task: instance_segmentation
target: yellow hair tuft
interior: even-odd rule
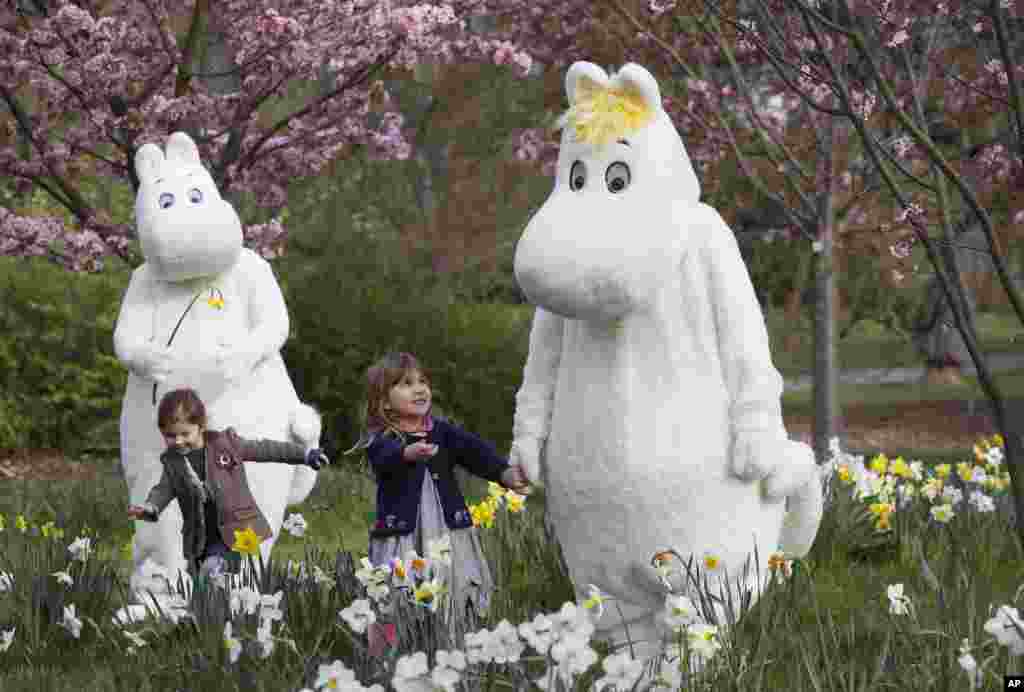
[[[577,86],[575,102],[559,123],[572,129],[576,141],[601,146],[631,134],[648,123],[654,114],[652,109],[635,89],[613,89],[602,86],[584,77]]]

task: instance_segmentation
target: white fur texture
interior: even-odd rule
[[[146,261],[133,272],[113,334],[117,356],[130,370],[121,413],[121,460],[133,504],[140,504],[162,473],[159,457],[165,446],[158,430],[152,395],[154,381],[158,381],[156,400],[171,389],[186,386],[196,389],[206,405],[211,429],[235,428],[242,437],[297,441],[309,448],[319,445],[320,418],[312,408],[300,402],[279,351],[288,335],[289,318],[281,290],[268,262],[242,245],[241,224],[232,206],[221,198],[208,172],[201,166],[195,144],[183,133],[173,133],[166,143],[166,157],[155,144],[141,146],[134,161],[141,182],[136,201],[136,221]],[[303,501],[315,483],[316,473],[307,467],[255,463],[245,466],[250,486],[275,535],[261,546],[264,556],[269,556],[287,505]],[[141,567],[147,560],[171,574],[184,567],[181,539],[181,513],[173,500],[157,523],[137,522],[134,546],[133,590],[155,585]],[[166,344],[180,318],[197,293],[199,297],[188,311],[169,348]],[[222,308],[208,302],[210,297],[223,298]]]
[[[645,652],[657,649],[658,615],[665,595],[649,565],[654,553],[671,548],[699,559],[707,552],[721,558],[732,580],[742,576],[742,567],[756,546],[764,576],[769,556],[780,549],[801,556],[811,545],[821,517],[820,487],[809,447],[788,440],[781,414],[782,379],[772,363],[765,323],[733,234],[715,210],[699,202],[700,188],[678,132],[662,108],[656,82],[643,67],[628,64],[610,79],[597,65],[576,62],[567,73],[566,90],[572,104],[579,76],[614,86],[630,82],[654,110],[654,118],[640,130],[601,148],[575,141],[570,129],[563,131],[555,189],[527,227],[516,248],[515,271],[520,288],[536,307],[522,386],[517,395],[512,460],[525,464],[529,477],[545,485],[549,517],[579,594],[592,583],[618,600],[599,623],[599,634],[624,640],[620,606],[633,639],[649,639]],[[630,183],[619,193],[606,184],[623,165],[629,166]],[[586,182],[580,190],[570,189],[569,174],[578,161]],[[793,510],[783,531],[786,495]],[[744,587],[757,591],[752,567]]]

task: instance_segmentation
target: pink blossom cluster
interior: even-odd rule
[[[62,251],[68,267],[87,268],[97,265],[89,259],[124,250],[130,219],[98,223],[102,211],[81,187],[83,174],[126,186],[133,178],[133,154],[143,143],[161,143],[176,129],[190,132],[225,197],[245,193],[273,214],[286,203],[289,183],[317,175],[329,162],[354,146],[366,146],[375,157],[405,159],[413,154],[405,124],[392,103],[371,95],[385,71],[410,70],[418,65],[475,62],[510,66],[521,76],[531,69],[535,57],[522,46],[527,33],[480,35],[466,29],[473,15],[505,11],[484,0],[425,2],[421,0],[292,0],[282,3],[259,0],[226,0],[209,4],[204,22],[232,57],[229,67],[200,67],[197,55],[189,55],[182,28],[191,24],[195,0],[114,0],[92,4],[53,0],[47,17],[16,17],[5,3],[0,13],[0,98],[15,105],[0,109],[0,126],[13,136],[0,139],[0,180],[10,180],[17,190],[40,185],[78,221],[71,224],[53,216],[47,222],[6,211],[0,233],[0,251],[9,255],[45,254],[55,232],[66,237]],[[284,245],[276,226],[261,224],[246,234],[252,244],[266,253]],[[281,107],[298,84],[324,85],[289,113]],[[239,88],[229,94],[210,85],[232,79]],[[532,9],[524,3],[510,3],[532,18]],[[563,16],[576,23],[569,14],[536,16],[537,21]],[[26,140],[32,154],[26,158],[18,147]]]

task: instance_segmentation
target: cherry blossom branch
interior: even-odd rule
[[[1024,103],[1021,99],[1020,87],[1016,75],[1016,60],[1008,41],[1007,36],[1006,18],[1001,10],[999,0],[992,0],[991,7],[991,15],[995,29],[996,36],[1004,71],[1007,75],[1012,107],[1011,110],[1016,124],[1018,156],[1024,159]]]

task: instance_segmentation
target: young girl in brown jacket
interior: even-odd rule
[[[216,577],[224,572],[235,532],[251,528],[262,541],[271,535],[270,526],[251,494],[242,462],[275,462],[307,465],[317,470],[329,461],[319,448],[306,449],[297,443],[269,440],[249,440],[239,437],[232,427],[222,431],[207,430],[206,408],[193,389],[176,389],[162,396],[158,411],[158,425],[168,449],[160,457],[163,468],[161,480],[151,489],[144,504],[129,506],[128,513],[131,518],[155,522],[171,500],[177,499],[183,516],[183,551],[191,573],[203,580]]]

